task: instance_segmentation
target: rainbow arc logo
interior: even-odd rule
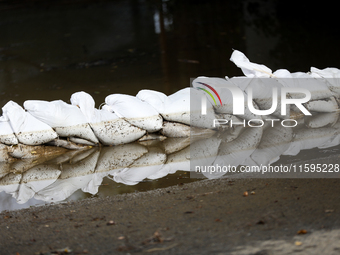
[[[206,87],[206,88],[197,87],[197,89],[203,90],[205,92],[212,98],[216,106],[217,106],[217,104],[216,100],[214,96],[209,90],[211,90],[217,97],[221,105],[223,105],[220,97],[216,90],[211,86],[205,83],[199,82],[197,82],[197,83],[202,85]],[[206,89],[207,88],[209,89]]]

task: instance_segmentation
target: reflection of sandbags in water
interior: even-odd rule
[[[16,137],[8,119],[3,116],[1,116],[0,119],[0,143],[6,144],[9,145],[13,145],[18,144],[18,141]]]
[[[151,147],[148,153],[144,154],[143,156],[136,160],[127,168],[122,169],[114,173],[113,178],[114,182],[123,183],[127,185],[135,185],[137,184],[146,178],[152,178],[152,175],[157,173],[162,167],[166,160],[166,154],[164,154],[160,148]]]
[[[306,109],[310,111],[319,112],[323,112],[327,113],[331,112],[335,112],[339,110],[339,107],[337,102],[334,97],[330,97],[322,100],[318,100],[310,101],[306,103],[305,104]]]
[[[22,177],[22,174],[16,173],[10,173],[0,179],[0,192],[4,191],[5,192],[8,194],[10,194],[13,196],[15,196],[19,188]]]
[[[91,181],[93,176],[99,155],[99,151],[94,150],[92,154],[88,156],[84,159],[77,162],[73,164],[67,163],[62,165],[62,171],[58,179],[52,184],[36,193],[35,198],[40,200],[49,201],[61,201],[67,198],[73,194],[76,190],[80,189],[88,191],[87,186]]]
[[[222,142],[220,143],[225,144],[223,143],[228,143],[238,138],[242,133],[242,132],[246,130],[246,128],[245,127],[241,125],[237,125],[232,128],[227,130],[222,133],[221,132]]]
[[[74,177],[88,175],[94,173],[97,162],[99,155],[99,151],[95,150],[90,150],[82,153],[83,154],[85,154],[84,157],[80,154],[77,155],[80,157],[79,159],[74,161],[75,162],[66,163],[62,165],[62,171],[60,177],[60,179],[67,179],[71,177]]]
[[[8,153],[8,148],[10,148],[6,145],[2,144],[0,144],[0,162],[5,162],[10,160],[11,158],[9,154]]]
[[[273,163],[279,159],[283,152],[287,150],[293,138],[293,132],[292,128],[288,127],[284,127],[280,125],[276,125],[275,127],[269,127],[265,130],[263,134],[259,145],[256,149],[251,155],[251,158],[258,166],[263,165],[267,165]]]
[[[184,171],[190,171],[190,147],[186,147],[186,148],[171,154],[167,155],[167,159],[165,163],[157,173],[151,176],[153,178],[151,179],[156,179],[161,178],[169,174],[172,174],[179,170]]]
[[[65,153],[58,156],[48,161],[47,163],[52,164],[61,164],[69,161],[76,155],[83,152],[82,150],[70,150]]]
[[[37,145],[46,143],[56,138],[57,134],[53,131],[51,127],[43,122],[35,118],[16,103],[12,101],[10,101],[2,108],[4,117],[9,120],[12,128],[19,142],[28,145]],[[53,115],[50,116],[53,117]]]
[[[69,197],[76,191],[79,189],[85,189],[87,185],[92,179],[93,174],[89,174],[87,175],[79,176],[75,177],[71,177],[67,179],[58,179],[53,183],[45,188],[36,193],[34,196],[36,199],[51,202],[56,202],[64,200]]]
[[[79,108],[75,106],[66,103],[61,100],[51,101],[28,100],[24,102],[24,108],[31,114],[36,118],[43,122],[47,124],[55,130],[59,136],[64,137],[78,137],[90,141],[94,143],[98,143],[98,140],[91,129],[85,117]]]
[[[154,132],[160,130],[162,126],[163,119],[155,109],[147,103],[142,101],[135,97],[129,95],[117,94],[113,94],[105,97],[105,102],[109,109],[120,117],[124,117],[129,123],[133,125],[149,132]]]
[[[189,146],[190,144],[190,138],[169,138],[162,142],[162,143],[164,150],[164,151],[167,155],[181,150]]]
[[[10,166],[11,165],[7,162],[1,162],[0,160],[0,179],[9,173],[11,169]]]
[[[30,169],[23,173],[21,183],[18,191],[15,196],[16,199],[19,204],[23,204],[33,197],[36,193],[55,182],[59,176],[61,172],[56,166],[52,165],[39,165]]]
[[[190,149],[191,171],[195,171],[196,167],[200,167],[209,166],[213,163],[216,158],[218,154],[219,147],[221,142],[221,138],[215,135],[216,136],[214,136],[210,138],[198,140],[192,143],[191,142]]]
[[[295,136],[288,149],[281,155],[292,155],[294,156],[298,154],[301,150],[305,150],[320,147],[327,146],[327,144],[330,144],[330,147],[333,139],[336,135],[337,134],[337,130],[333,128],[329,128],[325,127],[326,128],[310,129],[299,129],[295,131]]]
[[[16,172],[18,172],[22,173],[35,166],[39,164],[40,164],[37,159],[32,158],[28,158],[30,159],[22,159],[14,161],[11,165],[11,171],[18,173]]]
[[[18,184],[20,183],[22,178],[22,174],[18,173],[16,173],[10,172],[12,173],[8,173],[7,175],[0,179],[0,187],[14,184]]]
[[[94,133],[101,143],[105,145],[114,145],[123,144],[135,141],[144,135],[146,131],[132,125],[124,119],[117,116],[116,114],[109,111],[105,110],[106,107],[100,110],[96,109],[94,100],[88,93],[82,92],[73,93],[70,100],[72,104],[78,106],[86,118],[92,129]]]
[[[309,128],[319,128],[329,126],[331,127],[332,126],[338,121],[339,116],[339,112],[336,112],[332,113],[322,113],[311,116],[306,116],[304,119],[305,126]]]
[[[177,137],[179,138],[184,137],[197,136],[209,134],[213,135],[215,133],[213,130],[209,129],[195,127],[191,127],[187,125],[181,123],[164,121],[161,133],[167,137]]]
[[[106,172],[117,169],[125,168],[132,164],[135,160],[139,158],[148,152],[147,148],[141,145],[133,143],[133,144],[120,145],[112,147],[105,147],[101,148],[100,156],[99,156],[97,164],[95,171],[96,173],[101,172]]]
[[[16,158],[22,159],[35,158],[45,158],[47,159],[51,157],[55,157],[66,152],[67,150],[63,148],[59,147],[40,145],[42,146],[34,146],[22,144],[18,144],[18,145],[8,147],[8,153],[11,157]]]
[[[95,147],[90,149],[82,151],[81,151],[73,156],[69,161],[70,164],[74,164],[79,162],[87,158],[93,154],[97,151],[99,151],[99,148]]]
[[[261,141],[263,130],[262,128],[247,128],[238,138],[228,143],[224,143],[220,145],[218,155],[212,165],[215,166],[226,167],[235,168],[240,165],[244,163],[247,159],[256,149]],[[227,173],[222,171],[221,172],[215,171],[217,172],[211,173],[207,172],[203,173],[206,177],[211,178],[217,178],[222,176]]]

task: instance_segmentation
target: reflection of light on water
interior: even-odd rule
[[[171,15],[166,12],[168,12],[167,7],[167,0],[163,0],[161,6],[159,10],[155,10],[154,16],[153,17],[154,21],[155,33],[158,34],[164,32],[162,28],[163,28],[167,31],[170,31],[172,23],[173,23],[172,17]]]

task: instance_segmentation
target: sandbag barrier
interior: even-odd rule
[[[312,67],[310,73],[292,73],[283,69],[273,72],[268,67],[250,62],[244,54],[235,50],[231,57],[231,61],[241,68],[245,76],[222,79],[218,78],[198,77],[192,83],[192,87],[185,88],[169,96],[157,91],[142,90],[135,96],[115,94],[106,97],[104,106],[100,109],[96,109],[94,100],[90,95],[84,92],[76,92],[70,97],[71,105],[59,100],[50,102],[34,100],[25,101],[23,107],[10,100],[2,109],[3,114],[0,118],[0,163],[20,159],[37,157],[41,154],[53,154],[53,150],[40,145],[47,145],[72,149],[83,149],[89,146],[108,145],[113,146],[151,139],[164,139],[168,137],[185,137],[213,133],[218,129],[227,129],[227,126],[215,127],[214,119],[243,119],[248,120],[262,118],[246,107],[244,115],[240,116],[233,116],[232,99],[230,93],[220,95],[225,103],[217,105],[205,92],[198,88],[202,84],[207,84],[212,88],[220,86],[234,86],[246,93],[248,87],[253,86],[253,107],[261,110],[270,108],[272,87],[300,87],[308,89],[311,93],[311,100],[304,105],[309,111],[318,112],[339,112],[340,84],[340,70],[335,68],[327,68],[322,70]],[[286,115],[282,116],[282,109],[278,107],[271,116],[294,118],[299,115],[295,106],[289,106],[285,110]],[[208,99],[207,114],[202,115],[199,107],[193,110],[192,102],[200,102],[202,95]],[[299,98],[298,94],[291,93],[290,98]],[[60,148],[55,152],[59,153]]]
[[[318,153],[312,157],[319,163],[326,157],[328,162],[338,163],[338,157],[339,147],[334,147],[340,144],[340,128],[339,113],[323,113],[310,117],[298,119],[298,126],[291,128],[283,128],[280,124],[273,127],[250,128],[239,126],[235,128],[208,134],[194,138],[169,138],[162,141],[153,140],[114,146],[94,147],[83,150],[66,150],[58,155],[45,153],[46,158],[37,157],[9,162],[0,162],[0,200],[4,193],[11,194],[18,203],[24,203],[32,198],[48,202],[57,202],[66,199],[79,189],[86,193],[96,194],[105,176],[118,183],[129,185],[134,185],[146,179],[153,180],[174,173],[179,170],[188,171],[191,175],[195,169],[191,169],[195,165],[209,164],[230,165],[236,167],[240,165],[259,165],[274,164],[280,160],[280,164],[295,162],[296,163],[311,163],[311,156],[304,158],[301,152],[318,148],[323,149],[327,148],[327,154]],[[216,178],[233,173],[214,172],[201,172],[208,178]],[[299,173],[293,173],[291,176],[287,174],[281,177],[298,177]],[[300,174],[301,178],[312,177],[318,177],[318,175],[308,176],[304,174]],[[255,173],[261,178],[266,177],[260,173]],[[329,172],[322,177],[332,177]],[[333,172],[340,178],[339,172]]]

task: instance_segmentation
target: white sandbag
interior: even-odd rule
[[[325,99],[320,100],[316,100],[310,101],[305,104],[306,109],[309,111],[321,112],[325,113],[329,113],[338,111],[339,109],[338,103],[334,97],[330,97]]]
[[[246,94],[245,98],[247,99],[250,92],[252,93],[250,96],[255,103],[262,112],[262,114],[264,110],[275,109],[274,111],[269,111],[271,112],[263,116],[272,115],[281,118],[285,118],[290,116],[290,106],[286,104],[286,115],[281,115],[282,112],[281,107],[281,88],[284,86],[275,80],[277,79],[262,77],[256,77],[251,79],[242,77],[234,77],[229,80],[244,90]],[[274,99],[277,100],[276,104],[272,102]],[[276,89],[276,97],[273,96],[275,92]],[[262,115],[256,115],[257,118]],[[257,110],[256,108],[251,111]]]
[[[323,70],[313,67],[311,67],[310,72],[311,70],[311,75],[314,77],[321,77],[326,80],[326,84],[330,90],[336,94],[338,98],[339,96],[340,98],[340,70],[336,68],[329,68],[321,69]]]
[[[140,90],[136,96],[136,97],[142,101],[147,103],[153,107],[158,113],[162,114],[164,111],[164,104],[168,99],[167,95],[164,94],[164,93],[152,90],[148,90],[144,89],[146,90]]]
[[[155,132],[161,129],[163,119],[155,109],[147,103],[142,101],[135,97],[129,95],[117,94],[113,94],[105,97],[105,102],[111,110],[113,112],[119,117],[123,117],[131,124],[147,131],[148,132]]]
[[[237,50],[234,50],[231,56],[230,60],[235,63],[235,65],[242,69],[242,71],[246,77],[271,77],[272,75],[272,70],[265,66],[265,65],[253,63],[249,61],[249,59],[241,52]]]
[[[278,82],[282,84],[285,87],[296,88],[300,88],[308,90],[311,94],[311,100],[316,100],[328,98],[333,96],[333,94],[327,86],[325,82],[320,79],[315,78],[306,73],[300,72],[291,73],[287,70],[283,69],[280,69],[276,71],[275,70],[274,75]],[[293,93],[289,93],[292,98],[296,99],[305,97],[305,95],[301,93],[297,93],[291,92]]]
[[[85,117],[82,113],[78,107],[66,103],[61,100],[57,100],[49,102],[47,101],[33,100],[29,100],[24,102],[24,108],[31,114],[36,118],[47,124],[51,127],[55,129],[59,136],[64,137],[77,137],[85,139],[95,143],[99,142],[90,127]]]
[[[128,143],[138,140],[141,137],[146,133],[146,131],[137,127],[132,125],[124,119],[119,117],[114,113],[104,110],[108,107],[104,107],[103,109],[99,110],[95,108],[95,103],[92,97],[88,93],[84,92],[79,92],[72,94],[71,99],[72,105],[78,106],[86,118],[92,129],[94,133],[100,142],[105,145],[116,145]]]
[[[185,137],[196,136],[209,134],[214,135],[215,131],[210,129],[206,129],[195,127],[191,127],[187,125],[181,123],[164,121],[163,126],[161,132],[164,136],[169,137],[177,137],[175,138]]]
[[[235,104],[231,90],[234,90],[235,96],[243,98],[244,106],[243,104],[244,111],[244,115],[234,115],[246,120],[255,119],[261,119],[261,116],[256,115],[250,112],[247,102],[247,95],[244,91],[249,84],[251,80],[250,78],[242,77],[242,79],[238,79],[238,77],[234,77],[231,79],[213,78],[201,76],[192,81],[193,87],[205,91],[207,98],[213,106],[216,113],[233,114],[236,108]],[[257,109],[257,108],[254,104],[254,108]],[[239,86],[243,84],[244,86]]]
[[[213,125],[216,118],[214,109],[210,101],[207,101],[206,113],[204,116],[202,113],[202,109],[201,105],[202,97],[206,97],[205,96],[204,92],[191,87],[189,87],[178,91],[172,95],[168,96],[168,99],[165,103],[165,109],[162,115],[165,120],[182,123],[196,127],[204,128],[208,128],[210,129],[215,128]]]
[[[8,119],[3,116],[1,116],[0,119],[0,143],[1,143],[9,145],[13,145],[18,144],[18,141],[10,124],[9,119]]]
[[[19,142],[28,145],[37,145],[46,143],[56,138],[57,135],[50,126],[41,121],[37,119],[27,112],[20,106],[16,103],[10,100],[2,109],[4,117],[9,120],[12,128]],[[53,115],[50,116],[53,117]]]
[[[76,137],[69,137],[69,140],[73,143],[80,145],[91,146],[95,146],[96,144],[92,142],[85,139],[80,138]]]

